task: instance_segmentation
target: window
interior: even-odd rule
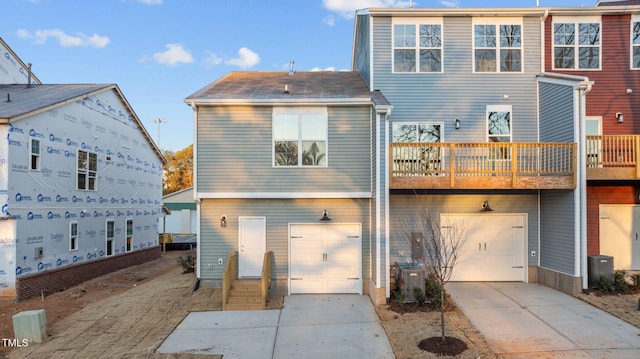
[[[587,18],[575,19],[558,17],[554,18],[553,29],[553,63],[554,69],[574,69],[578,70],[595,69],[600,69],[600,18]]]
[[[126,252],[127,252],[131,251],[132,247],[133,227],[133,219],[127,219],[126,222],[126,240],[125,238],[126,246]]]
[[[78,223],[76,222],[71,222],[69,228],[69,247],[70,251],[73,251],[78,250]]]
[[[393,72],[410,72],[433,73],[442,72],[442,25],[439,23],[394,23],[393,30]]]
[[[327,108],[274,108],[273,117],[273,164],[277,167],[297,167],[304,166],[327,167],[327,144],[328,140],[327,131]]]
[[[437,175],[441,167],[441,162],[442,154],[441,147],[432,144],[442,142],[442,123],[394,123],[392,130],[392,141],[398,143],[410,143],[410,145],[402,146],[394,145],[393,150],[394,172],[417,175]]]
[[[511,106],[504,105],[502,106],[487,106],[487,140],[491,143],[507,143],[511,142],[512,126],[512,115]],[[490,157],[493,159],[509,159],[510,147],[509,147],[499,145],[494,147],[490,147]]]
[[[36,171],[40,170],[40,140],[35,138],[31,138],[30,153],[30,169]]]
[[[640,17],[634,16],[632,22],[631,39],[632,47],[631,62],[632,62],[631,67],[633,69],[640,69]]]
[[[476,23],[474,26],[474,72],[522,72],[522,25],[518,24],[492,24]]]
[[[96,190],[97,162],[97,154],[81,150],[79,150],[77,157],[77,189],[82,190]]]
[[[114,235],[115,231],[114,230],[115,222],[112,220],[108,220],[106,223],[106,256],[110,256],[113,255],[114,247]]]

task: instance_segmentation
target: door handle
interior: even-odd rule
[[[484,244],[484,249],[486,252],[486,241]]]

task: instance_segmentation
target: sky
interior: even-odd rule
[[[350,70],[355,10],[368,7],[461,8],[497,7],[502,8],[548,6],[594,6],[595,0],[398,0],[53,0],[12,0],[3,2],[0,17],[0,36],[25,63],[31,63],[33,73],[45,84],[80,84],[84,83],[117,84],[150,135],[163,150],[178,151],[193,143],[193,110],[184,103],[185,98],[231,71],[286,71],[292,59],[296,71],[328,70],[333,71]]]

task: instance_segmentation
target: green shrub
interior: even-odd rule
[[[442,295],[442,288],[437,280],[432,276],[434,275],[429,275],[425,282],[425,299],[432,304],[435,309],[440,308],[442,304],[441,293]]]
[[[613,284],[613,288],[616,293],[626,293],[628,290],[628,286],[625,278],[627,273],[623,270],[618,270],[620,271],[615,271],[614,276]]]
[[[413,290],[413,294],[417,305],[421,307],[424,306],[426,299],[425,300],[425,295],[422,290],[422,289],[418,287],[414,287]]]
[[[640,288],[640,274],[636,273],[637,274],[632,274],[630,275],[632,282],[632,286],[634,290],[636,290]]]

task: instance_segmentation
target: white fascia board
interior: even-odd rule
[[[372,198],[372,192],[198,192],[195,196],[199,199],[325,199],[329,198],[333,199],[356,198]]]
[[[365,98],[328,99],[292,99],[288,100],[284,99],[191,99],[185,103],[193,106],[206,105],[246,105],[257,106],[261,105],[266,106],[278,106],[295,105],[299,106],[303,105],[308,106],[329,105],[333,106],[348,105],[369,105],[373,102],[369,96]]]
[[[582,86],[587,83],[593,85],[595,81],[590,81],[588,77],[584,76],[570,75],[566,74],[554,73],[545,73],[537,76],[538,80],[543,82],[559,84],[566,85],[572,85],[577,88]]]
[[[543,16],[548,8],[537,7],[533,8],[477,8],[473,9],[457,8],[427,8],[423,9],[411,8],[381,8],[369,9],[370,16],[387,16],[410,17],[478,17],[487,16],[491,17],[502,16],[514,16],[518,17],[529,16]]]

